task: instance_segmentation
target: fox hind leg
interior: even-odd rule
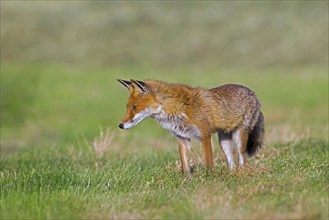
[[[231,170],[235,170],[236,168],[235,162],[234,161],[233,150],[232,135],[231,133],[227,133],[219,131],[218,133],[218,137],[220,144],[221,148],[223,151],[225,155],[228,166],[230,169]]]
[[[234,131],[233,134],[233,139],[237,147],[238,154],[239,158],[239,165],[240,167],[244,167],[246,163],[247,158],[247,154],[246,150],[247,146],[248,138],[249,133],[248,130],[242,127],[241,127]]]

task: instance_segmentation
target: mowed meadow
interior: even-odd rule
[[[181,11],[176,10],[183,5],[133,3],[32,3],[22,7],[18,3],[1,3],[2,44],[1,55],[1,116],[0,219],[164,219],[168,218],[201,219],[329,219],[328,73],[328,38],[322,34],[328,32],[327,20],[322,17],[328,2],[308,3],[277,3],[230,4],[218,5],[195,3]],[[122,130],[117,127],[126,111],[127,91],[115,79],[155,79],[210,88],[227,83],[243,84],[255,91],[262,104],[265,121],[266,134],[264,147],[249,161],[246,169],[229,172],[215,134],[212,139],[215,163],[215,168],[211,172],[202,167],[200,145],[194,140],[192,152],[193,174],[189,176],[181,174],[178,147],[174,137],[150,118],[130,130]],[[226,24],[221,16],[229,16],[232,23],[221,27],[222,39],[217,40],[211,36],[216,33],[217,24]],[[253,33],[264,28],[267,33],[256,39],[234,33],[238,31]],[[72,14],[73,18],[62,26],[62,35],[56,34],[63,18]],[[95,18],[79,23],[83,16],[78,12]],[[33,22],[24,25],[24,15],[29,16]],[[174,35],[181,40],[170,43]],[[261,22],[265,15],[271,23]],[[102,41],[108,48],[108,52],[100,45]],[[300,33],[307,33],[306,42]],[[72,39],[81,40],[77,46]],[[206,14],[198,19],[192,19],[201,14]],[[167,11],[173,19],[166,18]],[[275,14],[280,11],[283,19]],[[107,16],[106,9],[113,13]],[[74,38],[74,32],[81,37]],[[100,36],[92,35],[92,30]],[[112,17],[107,22],[106,16]]]

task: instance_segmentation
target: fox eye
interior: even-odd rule
[[[136,104],[135,106],[134,104],[131,108],[132,110],[136,110],[137,108]]]

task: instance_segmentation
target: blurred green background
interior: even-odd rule
[[[131,79],[143,79],[147,78],[186,83],[196,86],[211,87],[226,83],[241,83],[255,90],[263,104],[268,131],[284,128],[295,130],[310,129],[316,133],[327,137],[328,121],[328,1],[210,1],[201,2],[193,1],[161,2],[145,1],[26,1],[1,1],[1,148],[3,152],[10,152],[21,146],[76,144],[83,139],[92,140],[99,132],[99,127],[109,127],[115,130],[125,112],[126,91],[116,82],[116,78]],[[157,126],[150,119],[127,133],[126,139],[136,140],[137,136],[159,138],[168,138],[170,134]],[[120,134],[127,131],[115,131]]]
[[[215,219],[219,218],[280,219],[328,219],[328,65],[328,1],[85,1],[1,1],[1,114],[0,219],[7,219],[117,219],[170,218]],[[216,137],[213,141],[215,168],[211,173],[202,168],[200,149],[193,141],[192,164],[195,171],[191,176],[181,175],[177,143],[173,136],[150,119],[127,131],[117,128],[126,110],[127,92],[115,79],[156,79],[210,88],[227,83],[244,84],[255,91],[262,104],[266,128],[265,145],[249,163],[251,168],[232,173],[228,171]]]
[[[250,67],[254,68],[259,67],[315,65],[326,65],[328,60],[327,48],[328,40],[328,3],[324,1],[267,1],[231,2],[227,1],[211,2],[154,2],[150,1],[132,2],[92,2],[61,1],[49,2],[32,1],[26,2],[7,2],[2,2],[2,28],[1,32],[2,46],[2,61],[23,62],[31,62],[64,63],[70,65],[92,64],[109,67],[113,66],[140,65],[161,68],[188,66],[200,68],[216,68],[226,66]]]

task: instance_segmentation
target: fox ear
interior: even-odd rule
[[[135,80],[131,79],[131,82],[136,85],[138,86],[138,88],[142,91],[140,92],[146,93],[147,91],[146,84],[142,81]]]
[[[116,80],[119,82],[129,90],[132,84],[132,82],[130,81],[119,79]]]

